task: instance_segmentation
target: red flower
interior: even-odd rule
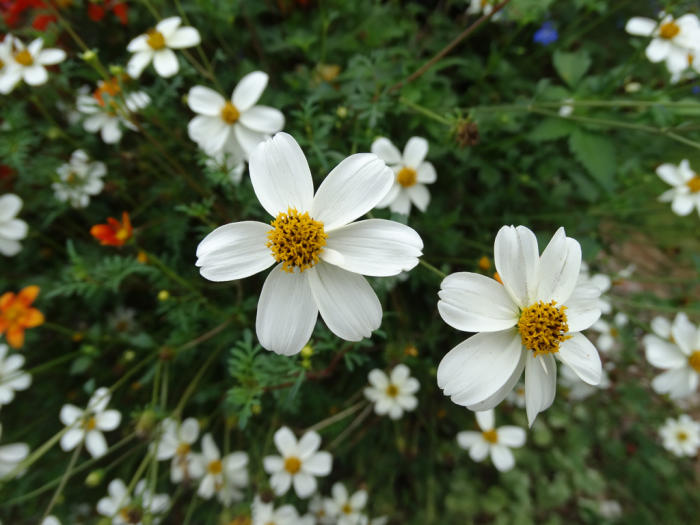
[[[124,245],[133,235],[133,229],[131,224],[129,214],[123,211],[121,224],[118,220],[111,217],[107,218],[107,224],[99,224],[92,226],[90,232],[92,236],[99,240],[101,245],[115,246],[120,247]]]
[[[44,0],[14,0],[0,4],[0,11],[2,11],[4,20],[8,27],[12,28],[18,25],[23,12],[33,9],[43,10],[44,12],[37,13],[32,22],[32,26],[39,31],[45,30],[48,25],[57,20],[56,16],[48,12],[50,8]],[[54,0],[53,4],[58,8],[64,7],[64,2]]]
[[[88,17],[94,21],[101,21],[110,9],[116,17],[120,20],[121,24],[126,25],[128,21],[127,4],[123,2],[114,2],[111,0],[104,0],[102,5],[95,3],[90,3],[88,6]]]
[[[37,308],[30,307],[40,291],[38,286],[32,285],[24,288],[17,294],[10,292],[6,292],[0,296],[0,335],[4,334],[11,347],[16,348],[22,347],[24,343],[24,335],[25,329],[35,327],[41,325],[44,321],[44,316]]]

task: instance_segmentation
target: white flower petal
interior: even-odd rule
[[[298,444],[300,459],[305,460],[310,457],[320,448],[321,442],[321,438],[319,434],[313,430],[309,432],[305,433],[299,441]]]
[[[267,456],[263,458],[263,465],[265,472],[269,474],[273,474],[284,470],[284,466],[285,460],[280,456]]]
[[[269,274],[264,283],[258,302],[256,321],[256,333],[261,345],[265,348],[281,355],[293,355],[299,352],[309,340],[317,319],[318,309],[311,290],[310,283],[309,270],[302,273],[290,273],[283,270],[280,262]]]
[[[36,62],[42,65],[54,65],[59,63],[65,60],[67,55],[62,49],[50,48],[52,49],[46,49],[41,51],[38,55]]]
[[[83,416],[83,410],[71,404],[67,404],[62,406],[59,416],[60,421],[67,426],[73,425],[77,421]]]
[[[266,73],[260,71],[256,71],[248,74],[241,79],[232,94],[232,102],[241,113],[251,108],[260,98],[267,85],[269,77]]]
[[[600,298],[600,290],[593,286],[585,284],[576,286],[565,304],[566,308],[565,313],[567,317],[567,322],[570,332],[578,332],[588,328],[594,324],[599,318],[601,314],[599,298]]]
[[[537,240],[533,232],[524,226],[503,226],[498,232],[495,240],[494,251],[495,267],[506,289],[519,307],[528,307],[533,301],[536,290],[537,271],[539,262],[539,256]]]
[[[490,447],[488,442],[481,438],[473,444],[469,450],[469,455],[472,460],[476,462],[480,462],[484,460],[488,454]]]
[[[526,434],[525,429],[515,426],[506,425],[497,429],[499,443],[512,448],[522,447],[525,443],[526,439]]]
[[[350,500],[350,504],[354,511],[361,511],[366,505],[368,497],[367,491],[363,489],[357,491],[351,496]]]
[[[656,170],[657,175],[666,183],[672,186],[679,186],[685,184],[685,181],[677,166],[670,164],[666,163],[659,166]]]
[[[196,142],[210,155],[213,155],[221,150],[228,139],[231,131],[231,126],[229,126],[218,116],[208,116],[200,115],[193,118],[188,124],[188,134],[191,139]]]
[[[678,346],[670,342],[657,337],[656,335],[648,334],[643,339],[645,350],[646,358],[654,367],[665,369],[678,368],[686,366],[688,361],[688,356],[684,354]]]
[[[579,333],[573,333],[571,338],[561,343],[557,356],[578,375],[580,379],[589,384],[594,386],[600,384],[602,373],[602,366],[598,352],[592,343],[583,335]]]
[[[174,75],[179,71],[179,62],[174,52],[168,48],[164,48],[154,53],[153,61],[154,67],[159,76],[166,78],[172,77]]]
[[[457,434],[457,442],[460,447],[464,449],[469,449],[478,442],[482,441],[482,433],[474,431],[462,431]]]
[[[377,369],[373,369],[368,376],[369,383],[375,387],[380,390],[384,390],[388,387],[389,383],[389,379],[385,373],[381,370]]]
[[[142,34],[131,40],[127,46],[127,51],[133,53],[137,53],[152,50],[148,43],[148,35]]]
[[[646,49],[645,53],[648,59],[652,62],[660,62],[664,60],[669,54],[671,50],[672,45],[670,41],[658,38],[654,38],[649,44]]]
[[[423,162],[428,151],[428,143],[426,139],[414,136],[409,139],[405,146],[403,154],[403,164],[415,170]]]
[[[28,228],[27,224],[23,221],[18,219],[14,219],[0,223],[0,237],[10,240],[22,240],[27,236]]]
[[[307,472],[316,476],[325,476],[331,473],[332,467],[332,455],[325,451],[321,451],[314,454],[303,462],[302,469]]]
[[[633,17],[626,22],[625,31],[630,34],[640,36],[651,36],[657,25],[657,21],[648,18],[638,17]]]
[[[199,434],[199,424],[197,420],[193,418],[187,418],[181,423],[179,430],[179,435],[182,440],[188,444],[192,444],[196,441]]]
[[[479,411],[475,413],[476,419],[479,426],[482,431],[486,431],[493,430],[495,426],[495,414],[493,410],[487,410],[485,411]]]
[[[61,438],[60,443],[61,449],[65,451],[69,451],[75,448],[83,439],[85,434],[83,428],[70,428]]]
[[[18,214],[22,207],[23,203],[22,199],[18,196],[11,193],[0,196],[0,223],[7,221],[13,218]]]
[[[410,213],[411,205],[411,201],[406,190],[399,186],[399,189],[390,205],[390,210],[395,213],[408,216]]]
[[[22,77],[25,82],[30,85],[34,86],[44,84],[48,79],[48,73],[45,68],[41,65],[36,63],[32,66],[22,68]]]
[[[537,415],[551,405],[554,399],[556,392],[556,375],[557,371],[554,358],[549,354],[541,355],[535,358],[533,352],[528,351],[525,372],[525,387],[526,409],[529,425],[532,426]],[[546,373],[542,365],[543,361],[546,368]]]
[[[248,158],[258,146],[269,138],[269,135],[255,131],[239,123],[238,123],[233,126],[233,133],[239,146],[244,152]]]
[[[425,185],[419,183],[407,188],[406,192],[411,201],[421,212],[425,212],[430,201],[430,194],[428,190]]]
[[[504,472],[512,469],[515,465],[515,461],[512,453],[508,447],[499,444],[491,445],[490,452],[491,461],[499,471]]]
[[[656,392],[661,394],[668,393],[672,399],[680,399],[688,396],[696,390],[698,381],[698,374],[688,367],[674,369],[668,370],[657,376],[652,381],[652,387]]]
[[[180,49],[192,47],[198,45],[201,41],[200,35],[197,29],[188,26],[179,28],[171,35],[166,40],[167,46],[173,49]]]
[[[428,162],[424,162],[419,165],[417,172],[417,183],[428,184],[434,183],[437,179],[436,171],[432,163]]]
[[[190,89],[187,98],[187,102],[190,109],[195,112],[206,116],[219,117],[222,109],[227,101],[222,96],[212,89],[202,86],[195,86]]]
[[[155,27],[156,31],[160,32],[163,36],[166,41],[175,33],[181,24],[181,19],[177,16],[173,16],[164,19],[159,22]]]
[[[302,471],[293,476],[293,483],[295,492],[299,498],[308,498],[317,490],[317,483],[315,477]]]
[[[101,130],[101,137],[104,142],[108,144],[113,144],[119,142],[122,136],[122,132],[119,126],[118,118],[110,118],[105,120]]]
[[[110,431],[116,429],[119,425],[121,421],[121,415],[119,411],[112,409],[110,410],[106,410],[103,412],[96,414],[95,418],[96,420],[96,425],[99,430],[106,431]]]
[[[678,346],[685,354],[689,356],[696,350],[700,350],[700,338],[697,329],[689,320],[687,316],[683,311],[675,317],[671,331],[673,338]]]
[[[565,303],[573,291],[579,277],[581,261],[581,246],[576,240],[566,237],[564,228],[559,228],[542,254],[538,268],[538,276],[537,299],[547,302],[553,300],[560,304]]]
[[[97,458],[106,454],[108,448],[107,443],[102,433],[96,430],[87,431],[85,438],[85,444],[86,448],[93,458]]]
[[[239,122],[246,127],[256,132],[266,134],[273,134],[278,132],[284,127],[285,119],[283,114],[278,110],[274,108],[266,106],[254,106],[241,114]]]
[[[371,148],[371,152],[390,165],[398,164],[402,161],[401,154],[399,151],[390,140],[384,137],[379,137],[373,141]]]
[[[680,216],[685,216],[689,215],[692,211],[695,205],[695,201],[691,195],[683,194],[676,194],[672,202],[672,211],[676,214]]]
[[[655,334],[663,339],[669,339],[671,335],[671,324],[669,320],[665,318],[656,316],[658,317],[653,318],[651,322],[651,327]]]
[[[145,68],[151,61],[154,55],[153,51],[149,49],[150,50],[139,51],[132,55],[127,65],[127,74],[133,79],[139,78]]]
[[[288,472],[284,471],[280,471],[272,475],[270,479],[270,486],[274,493],[278,496],[285,494],[289,490],[292,481],[292,477]]]
[[[389,191],[385,196],[376,206],[378,208],[384,208],[392,204],[399,194],[404,189],[396,182],[392,184],[392,185]],[[410,201],[408,201],[409,207],[410,209]]]

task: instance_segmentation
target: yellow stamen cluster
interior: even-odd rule
[[[234,124],[240,117],[240,113],[236,106],[227,100],[224,106],[221,110],[221,117],[223,121],[230,125]]]
[[[176,450],[176,454],[179,456],[184,456],[188,454],[191,450],[191,446],[187,443],[184,443],[184,442],[179,444]]]
[[[700,176],[696,175],[694,175],[690,180],[686,182],[687,187],[689,188],[692,193],[700,192]]]
[[[687,433],[683,431],[679,431],[676,436],[678,441],[682,442],[687,440],[688,438],[688,437]]]
[[[163,34],[156,30],[151,30],[147,32],[147,44],[154,50],[159,50],[165,48],[165,40]]]
[[[352,514],[353,510],[349,503],[345,503],[341,509],[344,514]]]
[[[24,66],[30,66],[35,62],[31,54],[27,49],[23,49],[15,54],[14,58],[16,62]]]
[[[0,61],[0,70],[4,69],[5,63],[1,58]]]
[[[407,167],[402,167],[397,176],[397,181],[401,186],[406,188],[415,185],[417,178],[417,173],[414,169]]]
[[[118,514],[124,522],[132,524],[136,524],[141,523],[143,516],[143,512],[141,508],[134,506],[128,506],[120,509]]]
[[[284,464],[284,468],[288,473],[293,475],[297,473],[301,468],[302,464],[299,458],[292,456],[286,458]]]
[[[700,350],[696,350],[688,357],[688,362],[691,368],[692,368],[698,373],[700,373]]]
[[[679,25],[672,21],[662,24],[659,31],[659,35],[665,39],[671,39],[675,37],[680,31]]]
[[[210,462],[207,467],[208,472],[214,475],[217,475],[221,473],[223,469],[221,460],[215,460],[211,462]]]
[[[386,389],[386,393],[389,397],[393,398],[397,397],[399,393],[399,388],[395,385],[390,383],[387,387]]]
[[[88,431],[94,430],[97,426],[95,417],[90,417],[85,423],[85,429]]]
[[[492,429],[491,430],[483,431],[482,434],[483,438],[488,442],[492,444],[494,444],[498,443],[498,435],[496,430]]]
[[[268,232],[266,246],[270,249],[275,260],[283,263],[282,269],[288,272],[293,272],[295,267],[301,271],[313,267],[319,260],[319,256],[326,243],[327,235],[324,230],[322,222],[312,219],[307,212],[300,214],[295,208],[288,208],[287,213],[280,212],[275,220],[270,223],[274,229]]]
[[[534,352],[535,358],[539,355],[558,352],[560,343],[572,337],[568,334],[568,326],[565,306],[557,307],[555,300],[548,303],[540,301],[522,310],[518,323],[518,327],[522,343],[526,348]]]

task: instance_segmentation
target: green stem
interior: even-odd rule
[[[432,111],[409,100],[404,97],[400,97],[399,100],[400,103],[412,109],[417,112],[422,114],[434,120],[451,127],[455,123],[447,118]]]
[[[419,263],[426,268],[435,274],[443,279],[447,277],[447,274],[446,274],[434,266],[423,259],[419,259]]]
[[[63,490],[74,469],[75,464],[83,447],[83,443],[82,440],[74,450],[67,468],[61,479],[58,487],[54,493],[43,515],[42,519],[49,515]]]
[[[329,426],[338,421],[339,421],[352,414],[367,404],[364,400],[355,404],[350,407],[331,416],[311,426],[304,430],[304,433],[312,431],[318,431],[323,429]]]
[[[188,387],[181,397],[173,414],[174,417],[179,418],[186,403],[189,398],[193,393],[197,385],[206,371],[211,365],[219,354],[223,347],[221,346],[211,353],[188,386]]]
[[[3,477],[0,480],[4,482],[14,479],[19,473],[27,469],[32,465],[54,446],[71,427],[67,426],[53,436],[26,458],[22,461],[11,471]]]

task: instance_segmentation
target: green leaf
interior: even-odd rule
[[[589,54],[585,51],[580,51],[573,53],[568,53],[559,51],[555,51],[553,57],[554,66],[560,76],[570,87],[575,88],[581,79],[585,74],[589,68],[592,62]]]
[[[569,147],[571,152],[604,189],[611,191],[615,186],[616,159],[615,150],[612,141],[607,137],[579,129],[576,129],[571,135],[569,141]]]
[[[568,136],[568,135],[577,128],[573,123],[564,119],[556,118],[547,118],[542,121],[530,132],[529,137],[533,142],[549,141],[554,140]]]

